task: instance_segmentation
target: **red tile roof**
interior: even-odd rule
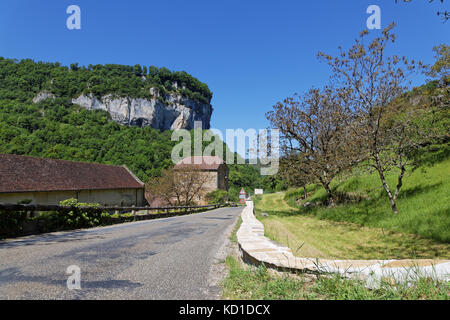
[[[185,168],[191,168],[193,167],[202,170],[218,170],[220,166],[220,165],[224,164],[224,160],[219,157],[215,156],[191,156],[193,157],[189,157],[185,158],[177,163],[174,168],[175,170]]]
[[[144,184],[136,177],[124,166],[117,166],[49,159],[38,158],[14,155],[0,154],[0,193],[27,192],[62,191],[93,190],[120,189],[133,189],[144,188]]]

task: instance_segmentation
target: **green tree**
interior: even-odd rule
[[[445,81],[446,84],[450,82],[450,45],[442,44],[434,47],[433,50],[435,52],[435,56],[436,62],[431,66],[427,72],[427,75],[437,79]]]
[[[134,72],[136,76],[142,76],[142,69],[141,65],[137,64],[134,67]]]
[[[223,204],[227,202],[228,200],[228,195],[227,191],[219,189],[217,189],[207,194],[206,197],[205,197],[208,202],[208,204]]]

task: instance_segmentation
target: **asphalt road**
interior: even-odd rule
[[[0,241],[0,299],[189,299],[214,299],[220,297],[220,288],[217,282],[220,277],[216,267],[221,252],[242,208],[222,208],[208,212],[186,216],[124,224],[100,228],[48,234],[3,241]],[[67,281],[70,275],[66,274],[67,267],[75,265],[80,268],[81,290],[71,290],[67,289]]]

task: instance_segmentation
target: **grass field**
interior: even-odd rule
[[[289,206],[284,199],[285,193],[266,194],[255,200],[255,211],[257,218],[263,222],[266,236],[278,242],[291,248],[295,255],[303,257],[312,257],[340,259],[391,259],[414,258],[437,258],[446,259],[450,258],[450,245],[442,243],[416,235],[397,232],[380,228],[367,227],[352,223],[321,219],[309,214],[303,214],[300,209]],[[262,211],[270,215],[267,217],[261,217]]]
[[[450,158],[448,149],[441,148],[431,157],[437,160],[429,166],[423,166],[404,177],[404,185],[397,200],[397,205],[399,209],[399,215],[393,214],[384,191],[376,174],[366,174],[354,175],[348,178],[344,177],[335,181],[331,187],[338,196],[349,195],[359,200],[336,205],[333,209],[322,204],[326,198],[326,194],[323,188],[312,185],[308,187],[308,199],[297,204],[296,199],[303,195],[303,190],[291,190],[287,192],[284,199],[291,206],[301,209],[302,215],[328,220],[353,223],[364,226],[417,235],[443,243],[450,244]],[[395,185],[396,177],[393,173],[386,176],[391,185]],[[316,203],[320,204],[306,209],[301,204],[306,202]]]
[[[447,148],[440,147],[429,157],[435,160],[405,176],[404,184],[397,201],[400,214],[393,214],[377,175],[362,172],[348,177],[341,177],[333,183],[332,188],[340,201],[333,209],[326,206],[326,191],[315,184],[307,187],[307,199],[303,200],[303,189],[291,189],[284,193],[268,194],[254,198],[257,217],[265,224],[266,236],[290,247],[295,255],[308,257],[358,259],[377,259],[432,258],[450,259],[450,160]],[[395,185],[395,174],[391,173],[387,177],[390,184]],[[269,213],[269,217],[262,217],[261,212]],[[307,202],[313,204],[307,208],[302,205]]]

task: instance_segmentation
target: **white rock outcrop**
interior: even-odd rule
[[[72,99],[72,103],[80,106],[89,110],[103,110],[108,112],[113,120],[124,125],[147,126],[162,130],[188,129],[189,130],[194,129],[194,121],[202,121],[203,129],[209,129],[211,116],[213,110],[211,105],[193,100],[178,94],[172,94],[164,96],[165,104],[158,98],[147,99],[122,97],[114,96],[110,94],[104,96],[100,99],[91,94],[86,95],[82,94],[79,97]],[[44,92],[39,94],[34,98],[33,102],[37,103],[48,98],[54,98],[54,95]],[[154,92],[158,97],[158,92]]]
[[[36,95],[32,101],[34,102],[32,103],[38,103],[47,99],[55,99],[55,95],[46,91],[43,91]]]

